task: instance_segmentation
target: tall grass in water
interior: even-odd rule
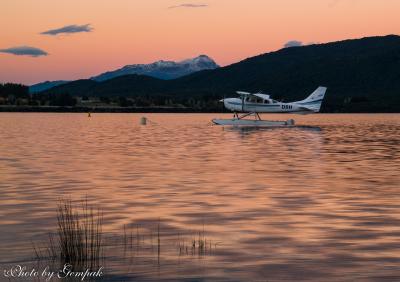
[[[202,231],[194,232],[191,237],[191,239],[187,240],[178,233],[178,242],[177,246],[179,251],[179,255],[196,255],[200,256],[211,255],[214,250],[216,250],[217,246],[220,242],[212,242],[212,240],[206,237],[204,226]]]
[[[136,255],[140,252],[150,252],[159,263],[164,254],[170,256],[172,251],[177,250],[180,256],[187,255],[192,256],[196,255],[200,257],[205,256],[212,255],[216,249],[219,242],[215,242],[206,236],[204,224],[202,230],[196,231],[184,232],[183,236],[169,233],[163,232],[160,218],[157,225],[152,228],[142,228],[138,225],[123,226],[123,230],[119,230],[116,236],[112,233],[103,233],[103,215],[101,211],[90,206],[87,201],[83,201],[82,205],[73,204],[70,200],[61,200],[57,207],[57,231],[49,234],[48,239],[43,247],[38,247],[32,242],[34,250],[37,260],[46,260],[50,259],[53,262],[58,262],[62,265],[69,263],[75,272],[81,269],[88,269],[97,270],[104,262],[105,248],[111,251],[113,255],[117,255],[123,246],[124,257]],[[130,250],[129,254],[126,250]]]
[[[71,201],[64,201],[59,202],[57,216],[58,228],[57,232],[58,238],[58,244],[51,247],[57,249],[50,252],[53,253],[59,253],[61,262],[68,263],[76,267],[84,266],[92,269],[98,266],[103,253],[102,238],[102,232],[103,216],[100,210],[96,210],[88,205],[87,201],[84,202],[81,210],[73,205]]]

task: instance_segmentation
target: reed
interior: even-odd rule
[[[32,242],[34,254],[38,260],[46,259],[55,262],[57,261],[63,265],[67,263],[73,266],[74,270],[85,269],[97,269],[104,261],[105,248],[111,248],[113,252],[119,251],[123,248],[124,256],[135,256],[141,251],[150,252],[157,257],[159,263],[164,253],[170,255],[171,248],[169,244],[174,242],[178,252],[179,256],[185,255],[192,256],[196,255],[200,257],[212,255],[220,243],[212,241],[206,234],[205,228],[203,223],[202,230],[184,232],[184,234],[169,234],[162,230],[161,220],[159,219],[157,225],[150,229],[143,228],[138,225],[123,225],[118,236],[111,234],[107,234],[103,232],[103,213],[98,209],[94,208],[88,204],[87,200],[80,206],[72,204],[72,200],[61,200],[57,207],[57,231],[50,234],[43,248],[39,247]]]
[[[197,256],[211,255],[213,250],[215,250],[219,243],[214,242],[213,243],[211,239],[207,238],[205,230],[203,224],[203,230],[201,231],[193,232],[190,239],[186,238],[180,234],[178,234],[178,240],[177,247],[180,255],[199,255]]]
[[[84,202],[81,210],[73,205],[71,201],[65,201],[59,202],[57,216],[58,228],[57,232],[58,240],[58,245],[53,244],[54,240],[50,240],[49,253],[53,255],[58,253],[61,261],[78,267],[82,266],[89,267],[92,269],[98,266],[103,253],[102,239],[103,237],[102,232],[103,216],[100,210],[96,210],[92,207],[89,206],[87,201]]]
[[[160,260],[161,248],[161,244],[160,229],[160,219],[159,219],[157,227],[157,249],[158,257],[158,261]]]

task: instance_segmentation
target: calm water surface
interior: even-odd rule
[[[100,206],[105,214],[105,232],[110,236],[105,242],[105,272],[107,281],[280,281],[284,280],[345,281],[400,281],[400,115],[351,115],[267,116],[272,119],[295,118],[300,127],[287,129],[247,130],[210,126],[210,119],[224,114],[145,114],[151,122],[148,126],[139,126],[140,114],[93,114],[91,118],[81,114],[0,113],[0,272],[12,265],[36,262],[31,245],[47,241],[48,233],[57,230],[56,211],[58,200],[64,198],[79,201],[87,197],[90,203]],[[202,230],[212,246],[208,254],[180,253],[176,248],[180,241],[188,242]],[[121,245],[124,227],[143,241],[127,250]],[[159,224],[161,235],[161,256],[153,250],[153,234]]]

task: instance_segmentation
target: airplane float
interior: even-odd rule
[[[228,98],[220,100],[228,110],[234,112],[234,115],[232,119],[213,119],[212,122],[218,125],[269,126],[294,126],[294,120],[290,119],[286,121],[275,121],[261,120],[259,113],[297,113],[302,114],[319,113],[327,88],[320,86],[310,95],[304,100],[287,103],[280,102],[273,99],[269,95],[261,93],[252,93],[241,91],[236,92],[239,96],[239,98]],[[245,117],[254,116],[254,119],[249,119]],[[240,115],[237,113],[244,113]]]

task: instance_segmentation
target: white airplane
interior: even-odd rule
[[[220,100],[228,110],[234,111],[234,119],[213,119],[213,123],[221,125],[260,125],[271,126],[275,125],[279,126],[286,125],[292,125],[291,122],[285,121],[281,122],[261,120],[259,113],[302,113],[300,114],[316,113],[320,111],[321,105],[325,95],[327,88],[320,86],[310,95],[304,100],[287,103],[281,102],[271,99],[269,95],[261,93],[252,93],[241,91],[235,92],[240,95],[240,98],[228,98]],[[243,118],[254,114],[255,120],[243,119]],[[238,112],[245,113],[239,117]],[[288,120],[293,122],[293,120]]]

